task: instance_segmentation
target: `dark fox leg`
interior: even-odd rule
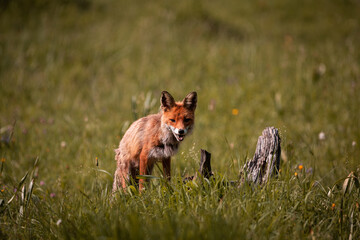
[[[162,159],[163,171],[164,178],[166,178],[169,182],[171,179],[171,158],[169,157],[170,158],[166,158]]]
[[[137,179],[137,175],[139,175],[139,168],[135,166],[132,164],[131,163],[130,170],[130,183],[134,183],[137,187],[139,183],[139,179]]]

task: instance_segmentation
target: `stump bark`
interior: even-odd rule
[[[242,183],[243,181],[261,185],[265,183],[269,180],[271,176],[277,175],[279,170],[281,150],[281,139],[279,135],[278,129],[273,127],[269,127],[264,129],[261,136],[258,139],[256,148],[254,156],[251,160],[244,165],[243,171],[240,178]]]
[[[210,163],[211,157],[211,153],[210,153],[203,149],[201,149],[201,156],[200,167],[199,171],[203,177],[209,179],[213,174],[211,168],[211,161]]]

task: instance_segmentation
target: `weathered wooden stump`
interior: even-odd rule
[[[203,149],[201,149],[201,157],[199,173],[205,178],[209,179],[213,174],[211,168],[211,161],[210,163],[211,157],[211,153],[210,153]]]
[[[262,131],[262,135],[258,139],[257,145],[253,159],[249,161],[245,164],[242,172],[240,175],[240,181],[258,184],[263,184],[267,182],[271,176],[277,175],[279,170],[281,150],[281,140],[277,129],[273,127],[268,127]]]
[[[200,166],[198,173],[195,174],[196,175],[186,177],[182,180],[185,184],[188,180],[189,181],[196,179],[198,175],[199,172],[202,177],[209,179],[212,175],[213,177],[213,173],[211,169],[211,161],[210,163],[211,157],[211,153],[210,153],[203,149],[201,149],[201,153]]]

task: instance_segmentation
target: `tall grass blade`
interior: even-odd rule
[[[139,175],[135,178],[140,179],[160,179],[162,178],[151,175]]]
[[[28,171],[25,175],[20,181],[17,188],[15,193],[13,195],[8,201],[7,204],[10,204],[12,202],[16,195],[18,190],[21,188],[25,181],[27,177],[29,172]]]
[[[25,203],[26,199],[26,187],[24,184],[21,191],[21,204],[23,205]]]
[[[98,169],[92,168],[95,170],[99,172],[105,173],[106,174],[110,177],[111,177],[112,180],[113,176],[113,175],[107,171],[102,169]]]
[[[26,207],[28,207],[29,202],[30,202],[33,190],[34,184],[34,180],[35,182],[34,178],[30,181],[29,186],[29,187],[26,198]]]
[[[133,119],[134,121],[138,119],[138,115],[137,104],[137,98],[136,96],[132,96],[131,101],[131,108],[133,116]]]

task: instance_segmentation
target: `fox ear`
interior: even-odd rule
[[[183,101],[184,107],[190,110],[194,111],[196,109],[197,105],[197,94],[196,92],[192,92],[190,93],[185,97]]]
[[[161,100],[160,98],[161,105],[161,109],[165,111],[169,110],[170,109],[175,106],[175,101],[173,97],[172,98],[171,94],[166,91],[163,91],[161,95]]]

